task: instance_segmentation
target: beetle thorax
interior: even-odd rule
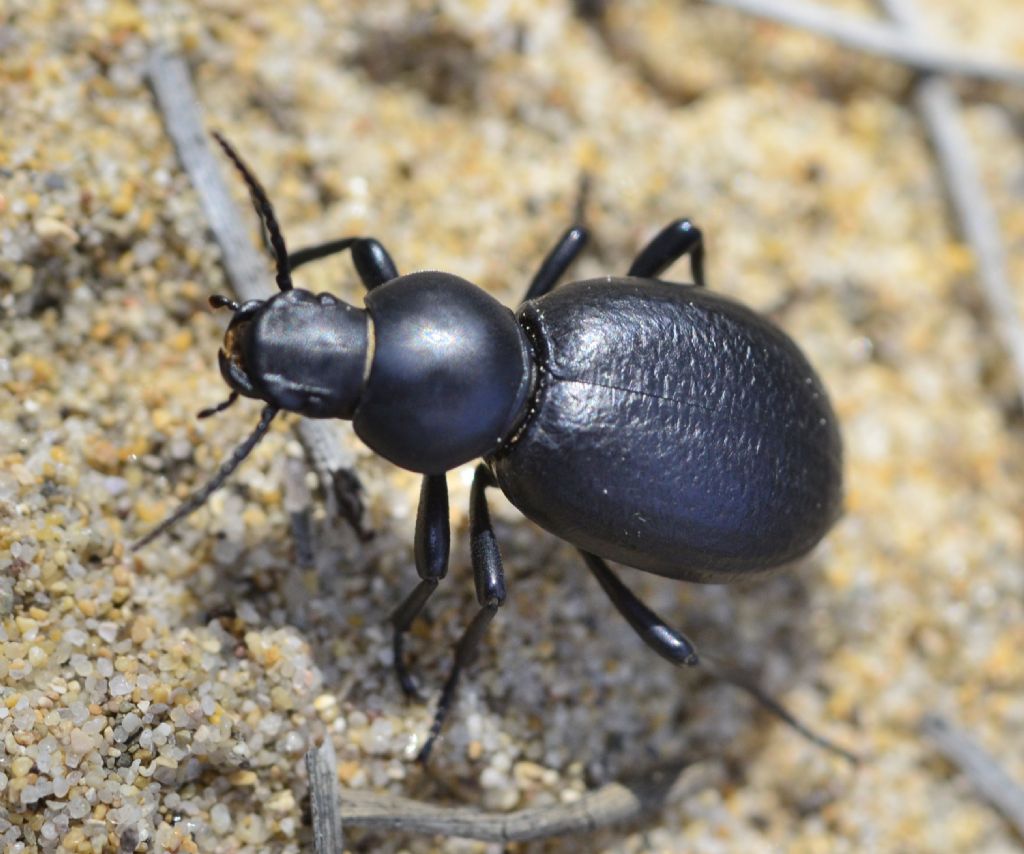
[[[366,302],[372,325],[372,355],[368,377],[353,419],[357,434],[376,452],[403,468],[426,473],[441,473],[494,450],[510,432],[526,404],[532,381],[532,358],[523,331],[510,310],[467,281],[444,273],[424,272],[400,277],[369,291]]]

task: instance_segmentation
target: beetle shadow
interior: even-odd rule
[[[575,549],[514,514],[498,513],[494,523],[505,561],[509,597],[491,626],[475,663],[466,673],[431,765],[444,786],[426,776],[410,780],[410,795],[421,797],[449,796],[453,778],[466,779],[465,758],[472,742],[510,741],[518,758],[549,768],[581,767],[589,788],[626,776],[640,763],[654,763],[668,756],[721,757],[737,768],[749,762],[778,722],[741,690],[713,678],[704,668],[675,668],[645,647],[592,578]],[[409,662],[431,704],[410,704],[399,691],[391,663],[389,614],[417,581],[412,559],[411,520],[383,527],[369,544],[361,541],[342,520],[319,518],[314,526],[313,568],[294,566],[295,545],[277,529],[244,548],[223,539],[213,547],[221,572],[207,573],[195,593],[208,607],[195,615],[198,623],[215,620],[239,641],[249,627],[291,627],[303,636],[322,675],[322,691],[372,717],[415,713],[426,726],[451,663],[451,647],[477,610],[464,521],[453,529],[451,570],[409,637]],[[780,698],[796,686],[810,686],[822,697],[830,680],[820,671],[824,653],[815,647],[811,589],[820,560],[812,556],[789,568],[732,585],[702,585],[682,582],[616,566],[617,575],[656,613],[691,638],[700,652],[742,673],[772,697]],[[804,723],[826,736],[836,735],[836,725],[804,715]],[[292,608],[299,593],[301,617]]]
[[[557,722],[541,727],[539,757],[583,762],[590,782],[596,784],[620,777],[641,761],[652,762],[669,755],[718,755],[737,762],[747,761],[777,720],[747,693],[712,675],[705,667],[675,667],[652,653],[629,627],[593,580],[573,547],[556,540],[554,550],[535,546],[518,553],[506,548],[510,599],[500,615],[506,626],[517,626],[494,650],[497,671],[517,674],[514,679],[489,680],[486,687],[506,692],[492,698],[514,727],[527,710],[539,709]],[[822,697],[829,681],[821,671],[824,652],[816,647],[811,593],[817,560],[813,557],[750,581],[728,585],[703,585],[684,583],[617,566],[615,572],[652,610],[691,639],[703,655],[755,685],[771,698],[780,698],[797,686],[811,686]],[[800,720],[812,730],[827,737],[837,732],[828,720]],[[541,542],[554,540],[528,523],[521,524]],[[553,656],[539,659],[530,650],[553,646]],[[545,556],[541,572],[526,551]]]

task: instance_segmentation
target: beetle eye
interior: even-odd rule
[[[250,324],[249,320],[243,320],[237,323],[232,323],[225,332],[224,343],[222,350],[227,358],[238,367],[244,370],[244,360],[242,356],[242,344]]]

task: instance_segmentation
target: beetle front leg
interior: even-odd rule
[[[669,626],[648,608],[626,587],[601,558],[580,549],[581,554],[592,573],[617,609],[647,646],[672,664],[678,665],[695,666],[699,660],[694,646],[685,635]]]
[[[449,507],[446,474],[423,476],[417,515],[414,548],[415,565],[421,581],[393,612],[390,618],[393,628],[393,655],[395,672],[405,696],[418,697],[419,693],[415,681],[407,669],[404,659],[404,636],[441,580],[447,573],[450,549]]]
[[[476,470],[471,490],[470,509],[470,537],[471,555],[477,599],[481,607],[456,646],[452,669],[442,691],[428,737],[417,757],[418,762],[425,763],[428,759],[435,741],[440,732],[451,706],[461,671],[474,660],[485,630],[507,597],[502,562],[485,497],[485,489],[497,484],[486,465],[480,464]]]
[[[370,290],[398,276],[398,271],[391,257],[380,242],[374,238],[349,237],[304,248],[288,255],[288,269],[292,271],[304,264],[330,256],[351,249],[354,264],[364,286]]]
[[[627,275],[644,278],[656,278],[675,261],[686,255],[690,255],[691,271],[695,284],[702,287],[706,284],[703,267],[704,255],[702,231],[687,219],[680,219],[671,223],[655,236],[639,253],[630,268]]]

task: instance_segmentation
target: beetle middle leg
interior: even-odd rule
[[[533,279],[522,301],[524,302],[542,296],[550,291],[583,250],[589,238],[588,230],[582,224],[573,224],[561,237],[545,258]]]
[[[487,627],[507,597],[502,562],[486,501],[485,490],[497,484],[487,465],[479,464],[475,472],[470,497],[470,546],[477,600],[481,607],[456,645],[453,665],[442,691],[428,737],[416,759],[421,763],[426,762],[451,706],[462,670],[474,660]]]
[[[394,667],[401,687],[406,696],[417,697],[419,693],[415,682],[405,664],[403,652],[404,637],[413,622],[447,573],[450,549],[449,501],[445,474],[424,476],[422,484],[417,515],[414,546],[415,565],[421,581],[392,613]]]
[[[675,261],[686,255],[690,256],[691,270],[695,284],[702,287],[706,285],[703,266],[704,257],[703,238],[701,230],[688,219],[678,219],[669,224],[660,232],[642,249],[633,262],[627,275],[644,278],[656,278]]]
[[[559,280],[581,253],[589,241],[589,232],[585,224],[585,210],[590,184],[588,175],[584,172],[580,179],[573,224],[563,234],[542,262],[521,302],[540,297],[552,290]]]

